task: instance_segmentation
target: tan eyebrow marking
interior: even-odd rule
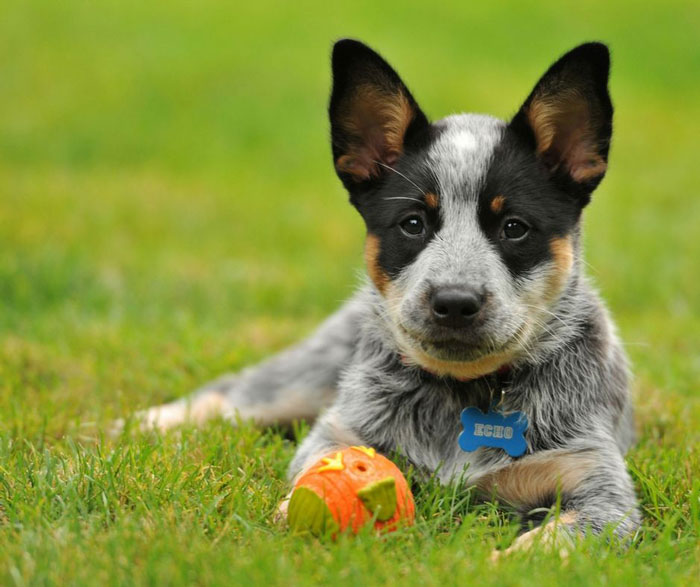
[[[425,202],[428,207],[434,209],[438,207],[439,201],[439,196],[431,192],[428,192],[425,196]]]
[[[498,195],[490,202],[490,207],[493,212],[497,214],[501,212],[503,208],[505,201],[505,197],[502,195]]]

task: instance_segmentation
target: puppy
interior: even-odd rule
[[[606,171],[614,112],[608,92],[609,56],[607,46],[592,42],[573,49],[549,68],[509,123],[483,114],[459,114],[431,123],[395,71],[374,51],[354,39],[336,42],[332,56],[333,86],[329,109],[334,167],[367,227],[365,256],[369,281],[305,342],[255,367],[210,383],[187,399],[150,409],[139,415],[144,425],[164,429],[188,420],[200,422],[212,417],[253,419],[264,425],[316,418],[315,425],[298,450],[288,471],[291,480],[326,452],[350,445],[369,445],[384,453],[400,452],[418,471],[436,472],[443,483],[464,482],[511,505],[523,514],[560,503],[559,528],[568,536],[611,528],[621,537],[634,532],[640,521],[635,494],[623,457],[634,437],[626,358],[605,307],[584,276],[581,246],[581,214]],[[522,535],[514,546],[526,549],[536,535],[553,536],[551,524]],[[521,453],[504,450],[505,438],[514,434],[523,440]],[[496,418],[496,426],[463,420],[462,412],[467,413]],[[522,427],[515,431],[497,423],[513,414]]]

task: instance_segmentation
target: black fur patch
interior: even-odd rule
[[[499,250],[505,263],[513,276],[520,276],[540,264],[551,259],[550,242],[552,238],[565,236],[571,232],[579,220],[582,208],[578,199],[571,194],[567,193],[551,180],[548,172],[536,157],[534,151],[526,146],[511,129],[506,129],[503,139],[496,149],[479,202],[479,220],[483,231]],[[513,218],[523,221],[531,228],[522,240],[513,241],[502,238],[502,230],[506,221]],[[504,198],[502,209],[496,213],[490,207],[492,200],[500,195]]]
[[[391,278],[396,277],[401,270],[410,264],[427,245],[441,227],[439,208],[432,208],[425,203],[425,195],[429,193],[438,194],[434,179],[421,163],[423,154],[406,154],[397,164],[396,169],[408,179],[391,172],[382,182],[373,189],[353,198],[353,202],[365,221],[368,233],[378,236],[380,244],[380,252],[377,260],[380,268]],[[426,232],[421,236],[410,236],[405,234],[400,226],[401,222],[413,215],[419,216],[423,221]]]

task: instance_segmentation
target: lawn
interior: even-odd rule
[[[276,2],[154,1],[6,0],[0,9],[0,585],[83,584],[369,584],[393,581],[419,585],[694,584],[700,576],[700,401],[700,179],[697,159],[700,112],[700,4],[696,2],[455,2]],[[299,339],[354,290],[362,265],[363,226],[331,171],[326,114],[330,41],[341,36],[358,36],[380,49],[399,70],[426,111],[435,118],[461,109],[510,116],[551,61],[581,40],[600,39],[610,42],[614,60],[611,90],[618,111],[609,172],[586,215],[588,269],[616,317],[633,364],[640,441],[627,457],[643,507],[644,525],[633,547],[624,552],[602,540],[588,540],[566,560],[539,552],[514,556],[493,567],[488,556],[493,547],[506,546],[518,530],[510,514],[464,490],[428,484],[417,491],[418,524],[381,540],[369,534],[327,543],[292,536],[271,521],[296,441],[280,431],[216,423],[165,435],[135,434],[111,440],[103,433],[112,419],[182,395],[220,372],[237,370]]]

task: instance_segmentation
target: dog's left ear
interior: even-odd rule
[[[605,174],[612,129],[613,109],[607,87],[610,65],[609,51],[606,45],[599,43],[587,43],[577,47],[563,56],[545,73],[510,124],[510,128],[531,146],[554,180],[581,199],[584,206],[590,199],[590,195]]]

